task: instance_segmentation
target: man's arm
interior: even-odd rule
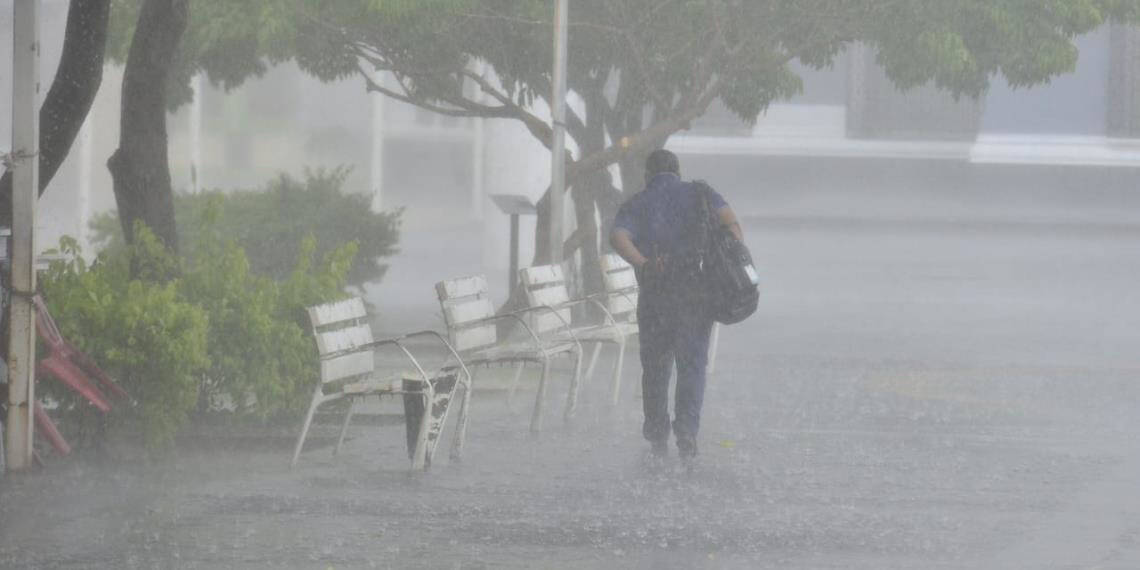
[[[620,228],[615,228],[611,233],[610,240],[610,244],[618,254],[635,268],[639,268],[649,260],[634,245],[630,231]]]
[[[738,241],[743,241],[743,235],[742,228],[735,213],[729,206],[726,205],[717,210],[718,217],[722,226],[727,227]]]

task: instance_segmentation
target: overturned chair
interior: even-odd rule
[[[369,396],[404,395],[409,450],[413,470],[430,468],[436,446],[457,390],[463,390],[451,451],[452,460],[457,460],[461,457],[471,396],[471,377],[463,361],[445,338],[435,331],[421,331],[394,338],[374,340],[363,301],[359,297],[311,307],[308,312],[320,358],[318,381],[295,446],[290,465],[296,465],[317,408],[323,404],[347,398],[349,403],[333,452],[334,457],[339,452],[351,420],[357,400]],[[408,348],[407,341],[418,337],[435,338],[446,350],[448,361],[429,373]],[[374,352],[381,347],[395,347],[412,366],[414,371],[387,375],[377,375]]]
[[[51,378],[61,383],[103,414],[111,413],[113,400],[107,394],[114,396],[129,406],[132,402],[130,396],[88,356],[64,338],[41,295],[36,294],[31,296],[36,318],[36,333],[47,349],[47,355],[38,361],[36,367],[36,380]],[[60,455],[68,455],[72,449],[38,400],[33,407],[34,419],[38,427],[38,431]]]

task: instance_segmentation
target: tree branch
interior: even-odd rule
[[[626,136],[622,141],[617,141],[605,150],[583,157],[573,164],[567,166],[567,179],[571,180],[590,171],[606,167],[620,160],[626,153],[639,152],[652,147],[686,125],[705,112],[718,93],[720,80],[714,76],[694,104],[683,111],[657,122],[636,134]]]
[[[499,101],[506,107],[512,110],[513,116],[523,122],[529,132],[547,148],[553,148],[553,128],[532,113],[516,103],[508,96],[492,85],[485,77],[465,68],[462,73],[473,81],[484,91]]]

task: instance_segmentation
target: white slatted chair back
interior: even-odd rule
[[[494,306],[487,294],[487,282],[484,276],[478,275],[442,281],[436,284],[436,290],[448,331],[449,340],[457,351],[463,353],[495,345],[498,341],[498,334],[496,324],[484,320],[495,315]]]
[[[565,305],[570,301],[563,269],[558,265],[546,265],[527,268],[519,271],[529,307],[550,307],[555,311],[536,311],[531,313],[531,323],[536,333],[541,334],[555,330],[563,330],[571,320],[571,308]]]
[[[367,345],[373,341],[371,326],[366,322],[367,313],[363,302],[359,297],[325,304],[308,308],[308,313],[313,329],[320,358],[320,372],[322,384],[340,381],[373,374],[374,367],[372,350],[363,350],[330,357],[330,355]]]
[[[637,305],[638,293],[638,287],[633,267],[617,254],[607,254],[602,257],[601,263],[603,272],[603,279],[606,292],[606,307],[617,320],[633,320]]]

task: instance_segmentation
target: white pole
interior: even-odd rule
[[[483,220],[483,208],[486,180],[486,130],[485,119],[481,117],[474,117],[472,127],[472,147],[473,183],[471,189],[471,209],[474,220],[479,221]],[[486,95],[479,85],[474,85],[473,99],[478,103],[483,103]],[[474,71],[485,78],[487,74],[488,65],[484,62],[480,62]]]
[[[370,184],[372,192],[371,210],[376,213],[381,213],[383,204],[383,173],[384,151],[384,119],[385,95],[379,92],[372,92],[371,97],[371,107],[372,113],[371,124]],[[383,80],[383,76],[378,73],[374,79],[378,84]]]
[[[485,185],[485,118],[478,117],[473,119],[472,145],[473,183],[471,189],[471,211],[474,220],[483,220],[483,197]]]
[[[551,256],[550,263],[555,264],[562,262],[563,230],[563,212],[565,180],[565,108],[567,64],[568,0],[557,0],[554,21],[554,56],[552,80],[553,88],[551,103],[553,132],[552,151],[552,178],[549,209],[550,214],[548,242]]]
[[[33,419],[35,351],[34,311],[30,296],[35,290],[35,269],[34,264],[36,209],[38,193],[38,155],[39,21],[40,0],[15,0],[13,12],[13,50],[12,145],[13,201],[10,325],[10,339],[8,364],[9,400],[7,423],[7,466],[10,471],[29,468],[33,461]]]
[[[191,83],[193,94],[193,99],[190,110],[189,124],[190,150],[190,172],[191,192],[195,194],[199,193],[201,188],[202,157],[201,152],[201,137],[203,98],[204,94],[202,73],[198,73],[193,78]]]

